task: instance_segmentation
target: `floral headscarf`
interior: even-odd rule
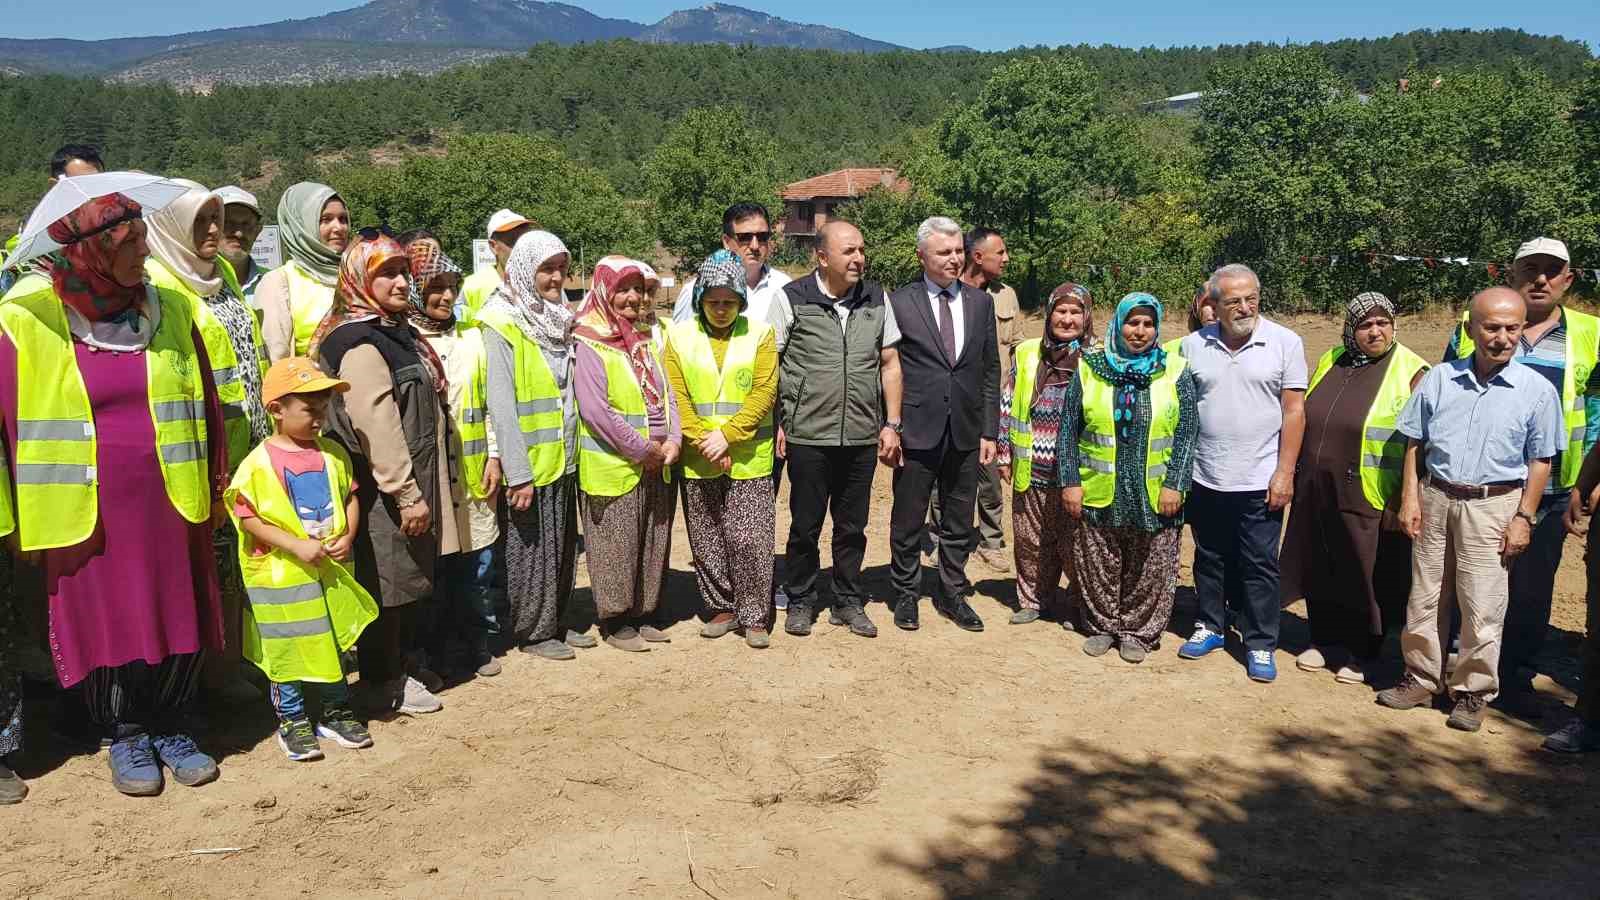
[[[129,224],[142,218],[142,206],[123,194],[110,194],[89,201],[47,227],[47,235],[62,247],[59,258],[50,269],[56,296],[90,323],[126,319],[137,330],[137,316],[147,296],[143,282],[130,287],[118,283],[110,273],[110,267],[121,246],[137,236]]]
[[[1138,309],[1148,309],[1152,315],[1158,336],[1164,309],[1159,300],[1149,293],[1137,292],[1128,294],[1120,301],[1108,326],[1104,350],[1093,354],[1085,360],[1097,375],[1116,386],[1113,396],[1113,416],[1120,438],[1130,438],[1134,431],[1138,391],[1148,387],[1152,379],[1165,365],[1166,354],[1157,340],[1153,340],[1148,348],[1138,353],[1131,351],[1122,335],[1123,324]]]
[[[357,239],[347,248],[342,259],[333,306],[312,337],[309,356],[317,358],[320,346],[330,333],[344,326],[367,321],[391,334],[398,343],[413,349],[429,372],[436,390],[442,394],[446,387],[442,362],[429,344],[414,340],[414,333],[407,321],[396,318],[381,307],[373,292],[373,282],[384,265],[396,258],[409,260],[407,254],[393,238],[382,236],[372,239]]]
[[[737,293],[741,300],[740,313],[746,312],[749,306],[747,280],[742,258],[725,249],[719,249],[709,256],[701,265],[697,273],[691,297],[692,310],[708,331],[712,328],[711,323],[704,317],[702,298],[707,291],[716,288],[727,288]]]
[[[453,310],[450,318],[442,321],[434,319],[426,314],[425,299],[430,281],[442,275],[461,275],[462,270],[442,249],[436,241],[430,238],[421,238],[411,242],[405,249],[410,260],[409,269],[410,277],[408,298],[411,306],[407,316],[415,328],[425,333],[440,334],[454,330],[456,321]]]
[[[620,351],[629,359],[649,410],[654,414],[660,414],[665,396],[665,377],[654,361],[649,330],[636,329],[634,323],[618,315],[612,307],[611,298],[618,284],[632,273],[644,278],[647,289],[656,281],[654,270],[643,262],[619,256],[606,256],[598,262],[594,271],[592,287],[586,295],[576,315],[575,336]]]
[[[1384,315],[1392,321],[1396,318],[1396,312],[1393,302],[1380,292],[1364,292],[1353,298],[1347,306],[1342,338],[1346,353],[1347,364],[1353,367],[1360,367],[1382,359],[1388,351],[1382,356],[1375,357],[1367,355],[1360,347],[1355,338],[1355,330],[1362,321],[1376,312]]]
[[[1071,379],[1077,367],[1080,354],[1086,350],[1093,329],[1092,312],[1092,295],[1087,289],[1077,283],[1067,282],[1056,287],[1050,295],[1044,313],[1045,325],[1032,399],[1037,399],[1042,388],[1051,385],[1065,383]],[[1062,341],[1051,334],[1050,321],[1057,307],[1068,304],[1078,305],[1084,311],[1084,327],[1081,337],[1070,341]]]
[[[323,210],[330,201],[342,198],[329,186],[311,182],[302,182],[289,186],[280,199],[277,212],[282,247],[289,259],[297,263],[315,279],[328,286],[335,286],[340,281],[341,255],[323,242],[320,237],[320,221]]]
[[[171,179],[176,183],[188,188],[187,192],[148,218],[148,242],[153,255],[201,298],[215,297],[223,289],[224,283],[214,257],[209,260],[202,259],[195,251],[194,222],[210,203],[222,204],[220,197],[200,184],[186,179]]]
[[[496,308],[510,317],[524,335],[543,350],[557,354],[564,354],[569,346],[574,319],[573,314],[561,300],[549,301],[538,294],[535,285],[535,277],[541,266],[557,255],[570,255],[569,250],[557,236],[547,231],[538,230],[528,232],[519,237],[507,259],[505,277],[485,305],[485,309]]]

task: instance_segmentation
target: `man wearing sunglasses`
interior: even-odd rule
[[[746,269],[748,306],[744,314],[751,320],[767,322],[773,326],[777,349],[781,353],[785,347],[787,334],[783,317],[773,313],[776,301],[792,278],[768,265],[774,245],[769,213],[766,207],[758,203],[742,202],[731,206],[724,212],[722,228],[722,243],[725,248],[742,259]],[[674,304],[672,317],[674,322],[685,322],[693,319],[692,301],[694,285],[692,280],[683,287]]]

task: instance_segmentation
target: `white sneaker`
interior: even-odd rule
[[[1325,670],[1327,663],[1324,655],[1317,647],[1313,647],[1300,654],[1296,659],[1296,667],[1302,671],[1313,672]]]
[[[443,707],[442,702],[421,683],[417,679],[407,676],[404,682],[403,690],[398,711],[410,715],[425,714],[440,711]]]
[[[1335,674],[1335,681],[1346,684],[1366,684],[1365,674],[1363,669],[1358,661],[1352,659],[1339,668]]]

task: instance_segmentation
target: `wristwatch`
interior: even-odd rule
[[[1514,516],[1525,519],[1531,526],[1536,525],[1535,516],[1526,512],[1519,508],[1516,512]]]
[[[900,420],[885,420],[883,427],[891,429],[897,434],[901,434],[903,431],[903,422]]]

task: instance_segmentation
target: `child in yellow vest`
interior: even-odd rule
[[[271,682],[270,696],[280,720],[277,739],[289,759],[300,762],[322,758],[319,736],[354,750],[372,746],[371,736],[353,712],[341,658],[377,614],[377,605],[347,569],[360,519],[348,454],[338,443],[319,437],[333,392],[349,390],[348,383],[326,376],[309,358],[289,357],[274,363],[263,382],[263,400],[276,425],[276,432],[245,457],[225,497],[241,536],[240,563],[249,599],[244,618],[244,657],[262,669]],[[319,685],[322,710],[314,727],[306,709],[306,684]]]

